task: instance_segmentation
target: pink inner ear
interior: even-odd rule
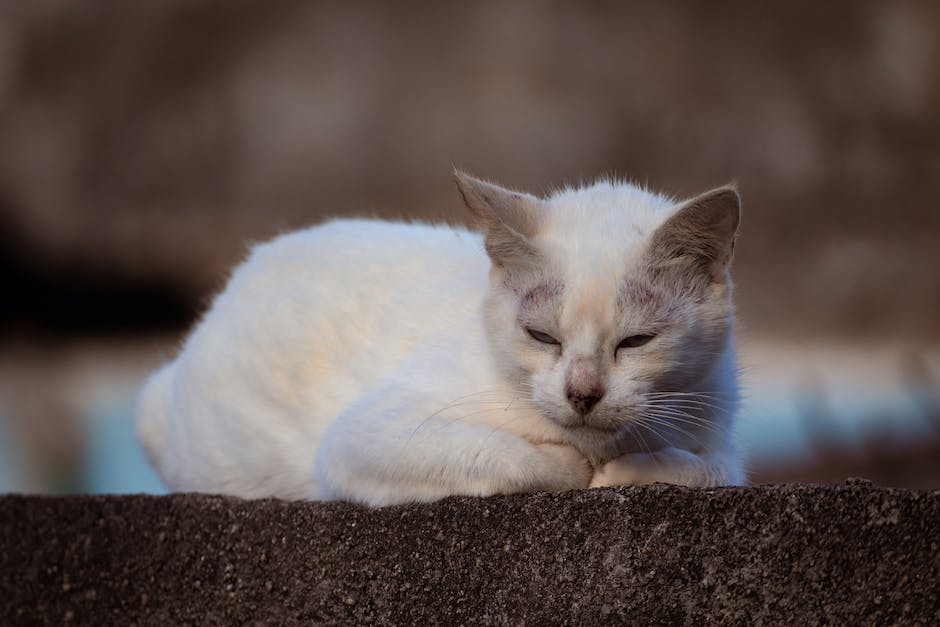
[[[684,204],[654,233],[650,246],[652,265],[668,266],[677,261],[685,266],[683,270],[674,264],[671,269],[674,278],[688,279],[700,283],[704,280],[723,281],[726,267],[730,260],[739,220],[740,208],[739,196],[733,188],[727,187],[710,191]]]
[[[535,197],[503,188],[497,185],[476,178],[461,172],[455,172],[458,189],[466,205],[486,227],[489,234],[500,229],[505,229],[524,238],[532,237],[538,232],[538,224],[536,206],[539,202]]]

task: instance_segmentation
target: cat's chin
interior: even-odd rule
[[[579,420],[580,416],[567,424],[556,422],[562,429],[566,435],[566,440],[589,457],[599,460],[608,460],[627,453],[652,453],[663,447],[665,443],[649,436],[637,435],[637,428],[631,428],[630,421],[613,424],[606,422],[591,422],[591,420]]]
[[[619,433],[625,426],[623,420],[612,421],[606,418],[599,418],[593,415],[583,416],[576,414],[556,416],[547,416],[551,421],[560,427],[573,433],[605,435],[611,437]]]
[[[607,451],[617,449],[617,444],[622,438],[622,426],[614,426],[607,424],[595,424],[588,421],[572,421],[565,424],[555,422],[565,434],[565,439],[590,456],[606,455]]]
[[[598,425],[585,422],[585,423],[570,425],[566,425],[565,428],[577,433],[583,433],[605,435],[609,437],[613,437],[620,431],[621,427],[617,427],[606,425]]]

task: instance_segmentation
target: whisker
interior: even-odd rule
[[[685,404],[677,404],[673,402],[657,402],[653,400],[643,402],[642,407],[647,407],[661,411],[666,411],[675,413],[691,419],[712,422],[710,418],[691,413],[711,406],[703,407]]]
[[[420,442],[423,443],[441,431],[459,422],[463,422],[469,418],[492,410],[491,408],[485,408],[457,416],[448,420],[426,435]],[[512,411],[522,411],[527,408],[517,408]],[[515,416],[509,420],[514,420],[519,418],[519,416]]]
[[[656,416],[645,415],[640,418],[643,420],[648,420],[654,424],[661,425],[667,428],[678,432],[695,441],[696,443],[704,448],[707,448],[705,443],[702,440],[692,433],[676,425],[670,421]],[[660,433],[660,437],[667,439],[664,434]]]
[[[634,433],[636,433],[647,453],[653,460],[654,464],[658,467],[661,465],[655,455],[646,443],[639,430]],[[656,437],[664,439],[663,436],[641,421],[632,423],[633,425],[645,428]]]
[[[481,445],[485,445],[494,434],[503,430],[503,428],[524,417],[517,414],[510,418],[491,428],[490,432],[483,441]]]
[[[660,405],[644,404],[644,408],[657,411],[663,413],[679,416],[704,423],[711,423],[714,421],[709,417],[703,416],[693,413],[689,409],[667,405]]]
[[[643,414],[657,417],[661,419],[682,423],[694,427],[700,428],[710,432],[718,436],[723,432],[717,428],[714,424],[709,421],[691,416],[687,417],[657,410],[643,412]]]
[[[644,415],[663,420],[670,424],[685,425],[689,428],[698,432],[702,432],[702,435],[707,434],[714,436],[720,436],[724,433],[713,425],[706,423],[691,421],[675,415],[652,412],[646,412]]]
[[[506,401],[499,399],[492,399],[492,400],[477,398],[471,398],[484,395],[507,394],[500,390],[490,390],[464,395],[453,400],[428,416],[417,425],[409,438],[414,436],[426,423],[441,413],[457,407],[475,403],[496,403],[501,404]],[[510,405],[518,396],[518,394],[509,399]]]
[[[647,454],[652,455],[652,452],[639,430],[634,432],[639,439],[642,447],[646,450]],[[643,426],[638,423],[628,423],[634,426]]]
[[[672,405],[683,406],[691,408],[708,408],[720,412],[726,412],[727,408],[695,399],[680,399],[658,398],[656,399],[647,399],[645,402],[652,405],[664,406],[665,405]]]
[[[723,400],[727,399],[727,395],[718,393],[700,392],[676,391],[659,391],[655,392],[649,392],[645,395],[651,398],[668,397],[687,397],[704,398],[716,400]]]

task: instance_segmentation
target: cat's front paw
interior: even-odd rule
[[[719,485],[724,482],[720,472],[697,455],[685,450],[669,447],[653,453],[630,453],[614,459],[596,469],[589,485],[590,488],[626,485],[636,485],[656,483],[668,483],[688,486],[705,487]]]
[[[554,476],[553,485],[547,486],[550,490],[581,489],[587,487],[591,479],[592,469],[591,464],[585,456],[573,447],[563,444],[543,443],[536,446],[539,451],[550,459]]]

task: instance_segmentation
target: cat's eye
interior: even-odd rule
[[[637,334],[625,338],[617,345],[616,350],[619,350],[625,348],[634,348],[642,346],[650,342],[655,336],[655,334]]]
[[[539,342],[552,345],[560,345],[560,342],[553,337],[543,332],[528,328],[526,330],[529,335],[534,339]]]

